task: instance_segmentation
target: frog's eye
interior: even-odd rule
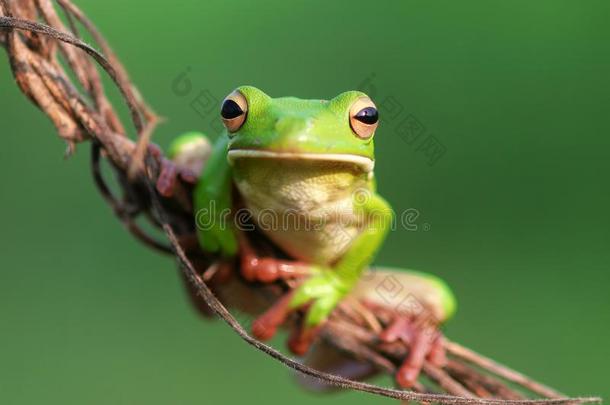
[[[220,112],[223,123],[229,132],[235,132],[241,128],[245,121],[247,114],[248,106],[247,101],[243,94],[237,90],[228,95],[222,103],[221,112]]]
[[[350,109],[350,125],[354,133],[359,137],[363,139],[367,139],[371,137],[377,128],[379,116],[377,108],[370,98],[366,97],[362,97],[356,100]]]

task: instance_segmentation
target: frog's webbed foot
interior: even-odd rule
[[[305,318],[305,326],[310,327],[318,326],[327,319],[340,301],[350,290],[342,281],[333,270],[327,269],[316,269],[316,273],[296,288],[295,293],[289,305],[294,309],[298,309],[307,306],[307,312]]]
[[[172,197],[178,178],[186,182],[186,183],[195,184],[211,153],[211,146],[207,138],[202,134],[193,132],[182,135],[173,141],[168,153],[172,160],[162,157],[161,149],[157,145],[149,144],[149,152],[160,160],[160,171],[156,186],[159,193],[166,197]]]
[[[267,310],[261,315],[255,319],[252,325],[252,332],[255,337],[263,341],[271,339],[276,333],[278,328],[285,322],[292,311],[289,304],[294,294],[294,291],[290,291],[280,298]]]
[[[160,165],[159,175],[156,184],[156,189],[163,197],[172,197],[178,178],[180,178],[188,183],[195,184],[197,180],[197,175],[188,167],[181,166],[175,162],[164,157],[160,148],[154,144],[149,144],[148,149],[151,154],[159,159]]]
[[[263,341],[271,339],[276,333],[279,327],[285,323],[291,313],[298,309],[291,305],[297,291],[294,290],[287,293],[275,302],[273,306],[255,320],[252,326],[252,332],[254,336]],[[304,322],[299,324],[295,325],[288,339],[287,345],[291,352],[300,356],[304,355],[309,349],[314,342],[321,328],[322,324],[316,325],[310,325]],[[307,310],[311,310],[310,306]]]
[[[445,365],[447,360],[444,345],[444,338],[441,332],[437,329],[437,325],[429,322],[425,319],[421,317],[417,317],[402,315],[397,318],[384,330],[380,336],[381,340],[388,343],[397,341],[401,341],[408,345],[409,349],[408,355],[398,370],[395,377],[398,384],[404,388],[410,388],[415,384],[425,361],[430,362],[433,366],[442,367]]]
[[[157,190],[163,197],[170,197],[173,195],[177,182],[179,178],[188,183],[193,184],[197,182],[197,175],[189,169],[181,167],[172,161],[162,158],[160,164],[160,171],[156,185]]]
[[[289,339],[288,346],[292,352],[298,355],[304,355],[316,338],[322,325],[340,301],[345,296],[346,290],[337,277],[331,270],[318,270],[315,274],[278,300],[275,304],[256,320],[253,325],[253,335],[262,340],[267,340],[273,337],[278,329],[287,319],[291,312],[301,309],[305,309],[305,316],[301,324],[296,326]]]
[[[260,257],[252,246],[247,235],[242,232],[238,234],[240,254],[240,269],[244,278],[249,281],[256,281],[264,283],[269,283],[279,280],[284,280],[303,284],[301,279],[310,276],[318,270],[310,264],[302,262],[278,259],[273,257]],[[304,305],[294,305],[295,296],[300,290],[298,286],[281,297],[265,312],[253,322],[252,329],[254,336],[261,340],[269,340],[275,335],[279,327],[285,323],[289,315]],[[288,341],[288,347],[296,354],[304,354],[307,350],[317,335],[318,327],[303,326],[296,326]]]

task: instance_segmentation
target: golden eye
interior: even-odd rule
[[[241,92],[235,90],[224,99],[220,112],[223,123],[229,132],[235,132],[240,129],[246,120],[248,108],[247,100]]]
[[[355,101],[350,109],[350,125],[354,133],[359,137],[363,139],[368,139],[373,135],[377,127],[379,116],[377,108],[370,98],[366,97],[361,97]]]

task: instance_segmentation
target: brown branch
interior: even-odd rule
[[[186,275],[211,309],[233,329],[244,341],[294,370],[311,377],[317,378],[340,388],[349,389],[380,395],[396,399],[423,402],[436,402],[446,404],[462,405],[473,404],[556,404],[564,404],[576,402],[595,402],[599,399],[589,398],[569,398],[534,400],[520,400],[484,399],[435,394],[424,394],[387,388],[352,380],[339,376],[319,371],[306,366],[285,356],[275,349],[259,341],[251,336],[219,301],[194,268],[181,247],[171,226],[164,222],[163,228],[168,237],[180,264]],[[164,216],[164,211],[158,198],[153,198],[153,204],[160,214]],[[154,186],[149,182],[149,191],[154,194]]]
[[[231,284],[262,298],[276,296],[290,286],[276,284],[264,289],[236,277],[230,284],[220,282],[222,272],[215,258],[200,250],[194,235],[193,213],[189,198],[192,189],[186,184],[180,182],[173,198],[161,198],[154,187],[164,157],[157,153],[151,153],[148,144],[158,119],[131,82],[123,66],[92,22],[70,0],[56,0],[67,17],[72,35],[68,33],[50,0],[0,0],[0,45],[6,48],[14,75],[20,88],[51,120],[71,150],[80,142],[92,141],[91,167],[94,180],[104,198],[128,230],[136,237],[153,248],[174,254],[191,286],[213,312],[226,322],[244,341],[294,370],[340,388],[350,389],[402,400],[451,404],[557,404],[599,402],[600,398],[567,398],[553,390],[470,350],[451,342],[446,343],[447,350],[453,357],[443,369],[424,363],[424,373],[435,385],[429,388],[418,382],[412,391],[392,389],[349,379],[317,370],[286,357],[276,350],[252,337],[219,300],[212,289],[227,303],[233,302],[222,294]],[[334,349],[391,374],[408,353],[409,346],[399,342],[388,344],[380,342],[379,331],[396,315],[395,311],[371,311],[360,300],[345,301],[322,329],[322,337]],[[129,109],[138,139],[137,143],[129,139],[112,105],[106,98],[98,70],[90,58],[96,61],[118,87]],[[112,194],[100,171],[101,157],[107,158],[114,171],[123,194],[120,198]],[[140,215],[167,234],[169,246],[144,232],[135,222]],[[79,39],[79,23],[91,34],[105,56]],[[529,393],[549,397],[545,399],[531,399],[508,387],[504,380],[516,384]],[[77,80],[76,85],[57,61],[57,51],[62,54]],[[438,390],[452,395],[430,393]]]
[[[453,342],[448,342],[447,347],[448,351],[455,356],[487,370],[514,383],[518,384],[540,395],[550,397],[560,397],[564,395],[551,388],[532,380],[532,379],[514,370],[508,368],[492,360],[458,344]]]
[[[75,46],[81,49],[91,56],[108,74],[117,86],[129,108],[132,120],[139,135],[144,131],[145,125],[141,116],[136,97],[130,85],[124,82],[124,78],[118,74],[114,67],[107,61],[103,55],[93,48],[79,39],[72,36],[64,32],[59,31],[49,26],[35,22],[11,17],[6,17],[2,16],[0,19],[0,28],[4,28],[17,29],[42,34],[55,39]]]

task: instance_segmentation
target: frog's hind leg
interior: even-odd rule
[[[380,335],[381,340],[388,343],[402,341],[408,348],[408,354],[396,374],[396,379],[399,385],[405,388],[410,388],[415,384],[425,362],[438,367],[444,366],[447,360],[445,353],[444,338],[439,329],[441,324],[455,313],[455,300],[452,293],[444,282],[433,275],[409,270],[377,269],[363,278],[351,295],[362,301],[374,313],[382,311],[389,315],[390,320]]]
[[[285,323],[292,310],[289,305],[290,302],[294,294],[294,291],[290,291],[280,298],[268,309],[261,315],[255,319],[252,325],[252,333],[256,338],[264,341],[270,339],[274,336],[281,325]]]

